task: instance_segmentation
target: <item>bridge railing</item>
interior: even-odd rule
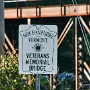
[[[18,6],[19,7],[36,7],[37,5],[40,6],[46,6],[59,5],[61,6],[67,4],[72,4],[73,6],[73,1],[75,0],[4,0],[4,2],[5,6],[4,4],[5,8],[14,8]],[[86,2],[86,4],[90,3],[90,0],[77,0],[77,4],[85,4]]]

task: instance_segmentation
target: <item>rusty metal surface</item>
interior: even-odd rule
[[[26,7],[18,8],[18,16],[17,13],[17,8],[5,9],[4,11],[5,19],[9,19],[20,18],[36,18],[40,17],[38,18],[47,17],[63,17],[74,16],[78,16],[76,15],[81,16],[86,15],[90,15],[90,6],[85,4],[86,5],[71,6],[73,5],[65,5],[61,7],[59,6],[50,6],[38,7],[36,11],[36,7]],[[37,10],[37,15],[36,13]]]

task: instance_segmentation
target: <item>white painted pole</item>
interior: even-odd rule
[[[77,51],[78,53],[77,48],[77,17],[74,17],[74,22],[73,20],[74,26],[74,59],[75,65],[74,63],[75,67],[75,72],[74,70],[75,76],[75,90],[78,90],[78,72],[77,74],[78,67],[77,62],[78,64],[77,59]]]
[[[31,19],[28,18],[27,21],[28,25],[32,24],[31,23]]]

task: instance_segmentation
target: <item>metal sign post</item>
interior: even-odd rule
[[[36,90],[40,90],[40,74],[36,74]]]
[[[19,28],[19,60],[20,58],[19,63],[19,73],[22,74],[36,74],[36,90],[40,90],[40,74],[56,74],[57,72],[57,34],[58,36],[57,30],[57,26],[55,25],[20,25]]]

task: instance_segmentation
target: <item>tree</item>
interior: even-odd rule
[[[3,54],[3,50],[4,51],[2,47],[2,46],[4,43],[4,0],[0,0],[0,54]]]
[[[12,59],[8,54],[8,53],[7,51],[4,55],[0,55],[1,62],[0,67],[0,77],[1,75],[0,80],[0,90],[35,90],[36,80],[36,75],[34,74],[35,75],[31,74],[29,79],[29,75],[27,74],[19,74],[18,67],[18,57],[14,55],[12,55]],[[43,77],[41,74],[40,77],[40,81],[41,79],[40,84],[40,90],[51,90],[49,88],[49,84],[48,77]],[[30,80],[31,78],[31,82],[28,82],[28,80]]]
[[[18,56],[17,58],[14,54],[12,57],[12,58],[9,56],[7,52],[6,51],[5,55],[0,55],[1,62],[0,67],[0,77],[1,75],[0,80],[0,90],[35,90],[35,78],[34,78],[32,74],[31,76],[31,80],[34,82],[29,85],[28,82],[28,75],[24,74],[19,74],[18,71]]]

